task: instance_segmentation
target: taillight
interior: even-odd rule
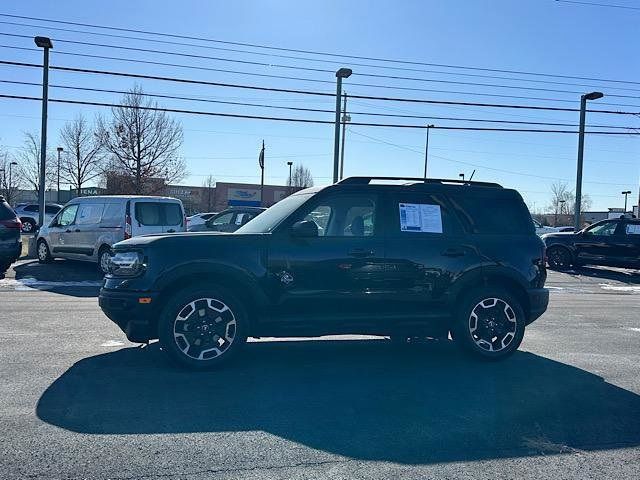
[[[131,219],[130,215],[126,215],[125,222],[124,240],[129,239],[132,237],[132,232]]]
[[[0,221],[0,224],[7,228],[14,229],[21,229],[22,225],[21,221],[17,218],[13,218],[15,219],[4,220]]]

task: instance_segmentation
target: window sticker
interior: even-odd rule
[[[640,224],[627,224],[626,227],[626,233],[632,235],[630,234],[640,235]]]
[[[400,219],[400,230],[408,232],[437,233],[443,233],[442,226],[442,218],[440,206],[431,204],[421,204],[399,203]]]

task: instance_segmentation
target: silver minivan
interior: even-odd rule
[[[186,222],[183,206],[180,200],[169,197],[147,196],[119,196],[108,196],[79,197],[71,199],[48,225],[40,229],[37,240],[37,254],[39,262],[46,263],[57,257],[96,262],[105,274],[108,270],[112,244],[136,236],[148,234],[181,232],[186,231]]]

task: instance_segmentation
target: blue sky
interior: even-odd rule
[[[63,1],[4,2],[0,13],[4,13],[164,32],[299,49],[444,64],[632,81],[640,80],[640,64],[637,60],[639,11],[560,3],[550,0],[506,1],[260,1],[208,2],[128,1],[113,0],[109,2]],[[91,29],[0,17],[0,21],[26,23],[39,27],[0,24],[0,32],[27,35],[48,35],[54,39],[51,64],[264,86],[335,92],[333,74],[128,51],[66,43],[62,39],[191,53],[235,60],[247,60],[334,70],[340,66],[353,67],[354,75],[345,81],[345,91],[354,94],[464,101],[578,107],[579,92],[601,90],[607,95],[627,95],[634,98],[605,97],[591,107],[640,112],[640,85],[585,80],[537,77],[435,67],[395,65],[440,73],[420,73],[351,65],[349,60],[314,56],[326,62],[277,58],[261,55],[153,43],[58,31],[51,28]],[[183,152],[190,174],[182,183],[200,186],[205,176],[212,173],[219,181],[259,182],[257,155],[263,137],[266,144],[266,178],[269,183],[286,182],[288,160],[310,167],[317,184],[328,183],[332,174],[333,126],[179,115],[184,127]],[[549,204],[549,186],[558,178],[575,188],[576,135],[431,130],[429,176],[458,178],[458,173],[476,171],[474,179],[499,182],[519,190],[535,211]],[[423,168],[425,130],[353,126],[347,135],[345,175],[367,174],[421,176]],[[589,194],[596,209],[623,205],[622,190],[631,190],[636,201],[640,174],[640,137],[590,135],[586,141],[583,191]],[[578,123],[578,113],[449,106],[353,100],[348,110],[374,112],[541,122]],[[143,80],[139,82],[148,93],[197,96],[210,99],[332,110],[335,101],[328,98]],[[39,103],[0,99],[0,144],[14,150],[22,144],[22,131],[39,131]],[[176,100],[158,100],[163,106],[209,111],[333,120],[330,113],[306,113]],[[134,84],[128,79],[52,71],[50,84],[126,90]],[[101,55],[262,74],[303,77],[314,81],[282,79],[71,56],[62,52]],[[49,144],[57,144],[59,127],[80,112],[92,118],[101,108],[50,104]],[[478,82],[569,91],[574,93],[538,91],[362,77],[360,72],[465,82]],[[51,88],[50,97],[115,102],[119,95]],[[40,82],[39,70],[0,65],[0,80]],[[640,118],[591,113],[586,123],[640,127]],[[437,125],[472,125],[458,121],[416,120],[352,115],[352,121],[381,121],[391,123],[433,123]],[[41,53],[1,47],[0,60],[41,62]],[[39,96],[39,87],[0,83],[1,93]],[[575,85],[549,84],[458,75],[462,73],[556,81]],[[349,82],[450,91],[441,93],[354,86]],[[33,48],[31,39],[2,36],[0,45]],[[554,101],[486,97],[481,94],[550,98]],[[177,40],[222,48],[226,45]],[[615,4],[638,5],[630,0],[619,0]],[[605,103],[633,105],[619,108]],[[264,53],[268,50],[236,48]]]

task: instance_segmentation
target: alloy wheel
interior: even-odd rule
[[[209,360],[221,356],[231,345],[234,341],[236,336],[236,319],[231,309],[220,300],[212,298],[200,298],[185,305],[180,309],[174,321],[173,334],[176,345],[187,356],[196,360]]]
[[[48,256],[48,248],[44,241],[41,241],[38,246],[38,256],[39,260],[43,262],[47,260]]]
[[[499,298],[486,298],[475,305],[470,314],[468,325],[471,336],[476,345],[484,350],[491,352],[499,352],[509,347],[516,335],[517,321],[516,315],[513,308],[505,301]]]

